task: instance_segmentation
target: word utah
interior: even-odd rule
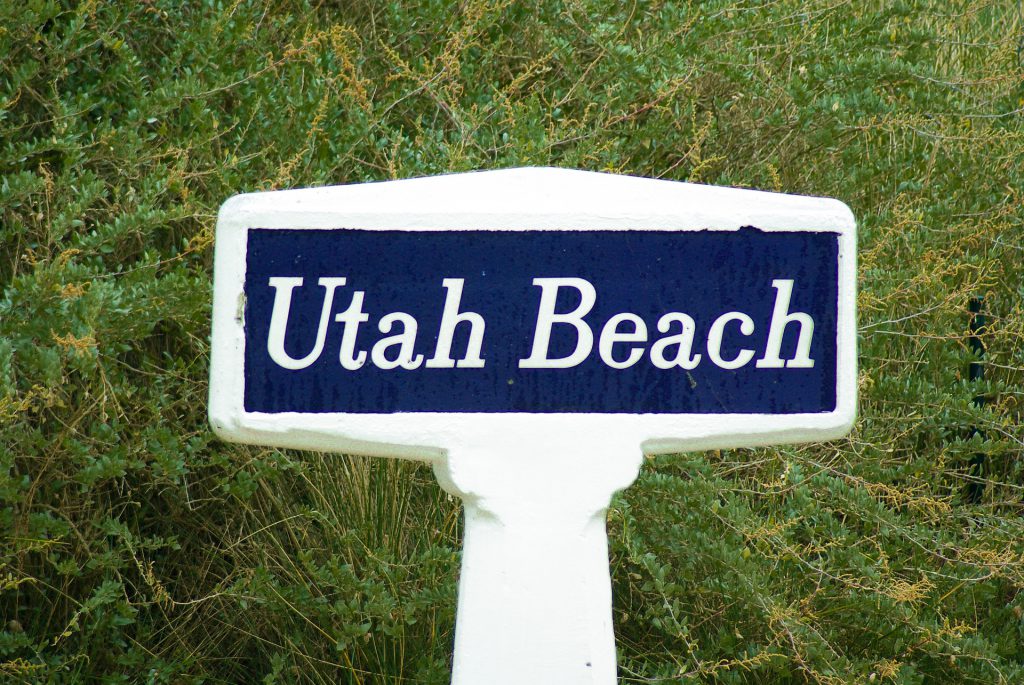
[[[699,350],[695,347],[696,321],[686,313],[673,311],[662,314],[654,324],[659,336],[652,336],[646,321],[636,314],[623,311],[608,318],[597,335],[586,318],[598,298],[594,285],[581,277],[533,278],[533,285],[541,289],[530,356],[517,361],[520,369],[560,369],[576,367],[592,356],[596,341],[598,358],[614,370],[631,367],[646,357],[658,369],[695,369],[705,356],[713,364],[724,369],[740,369],[756,358],[756,368],[814,368],[810,352],[815,322],[808,313],[788,311],[795,281],[788,279],[774,279],[775,303],[764,345],[723,351],[722,340],[728,329],[734,329],[752,343],[756,325],[749,315],[738,311],[724,312],[712,322]],[[386,313],[375,325],[381,336],[367,349],[360,345],[360,327],[370,320],[363,308],[365,291],[354,291],[346,309],[333,317],[334,322],[344,325],[338,358],[343,369],[356,371],[368,362],[379,369],[456,368],[483,368],[486,362],[482,353],[487,323],[479,313],[461,310],[464,278],[444,278],[442,282],[446,297],[432,356],[415,353],[419,324],[413,315],[403,312]],[[271,359],[282,368],[297,370],[309,367],[322,356],[337,290],[347,284],[344,277],[320,277],[317,282],[325,291],[313,350],[297,359],[284,350],[293,290],[304,285],[301,277],[270,277],[268,284],[275,292],[266,348]],[[569,355],[552,357],[549,348],[554,328],[575,334],[575,350]],[[793,358],[783,359],[780,355],[785,330],[792,323],[800,328]],[[556,313],[556,304],[562,289],[574,289],[580,302],[574,310]],[[452,358],[453,339],[460,323],[469,337],[463,357]]]

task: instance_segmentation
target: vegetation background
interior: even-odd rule
[[[1024,308],[1024,32],[1020,4],[1012,0],[439,1],[312,0],[102,1],[0,0],[0,681],[14,683],[445,683],[449,673],[460,529],[458,508],[417,464],[227,445],[213,439],[205,420],[213,227],[218,204],[238,191],[359,182],[516,165],[552,165],[842,198],[860,220],[861,417],[851,437],[829,444],[682,455],[654,460],[609,511],[615,625],[622,683],[1024,683]],[[970,299],[984,298],[984,380],[970,380]]]

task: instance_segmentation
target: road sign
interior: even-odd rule
[[[838,201],[557,169],[529,168],[349,186],[240,195],[224,203],[217,228],[210,418],[215,431],[227,440],[432,461],[442,486],[465,499],[467,520],[453,678],[458,683],[615,681],[604,515],[610,496],[635,478],[641,454],[836,438],[848,432],[855,415],[855,225],[850,211]]]

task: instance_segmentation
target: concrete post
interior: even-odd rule
[[[590,453],[574,458],[565,454],[545,459],[510,451],[471,460],[472,454],[457,453],[436,463],[435,470],[443,487],[464,500],[465,526],[456,626],[452,685],[613,685],[617,681],[606,529],[606,510],[614,493],[636,479],[642,457],[635,444],[604,460]]]

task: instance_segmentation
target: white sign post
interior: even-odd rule
[[[848,208],[839,201],[558,169],[527,168],[348,186],[248,194],[229,199],[221,209],[216,238],[210,421],[221,438],[245,443],[430,461],[443,489],[463,499],[466,522],[457,616],[453,681],[457,685],[615,683],[616,673],[605,516],[612,495],[635,480],[643,455],[834,439],[850,431],[856,407],[855,222]]]

